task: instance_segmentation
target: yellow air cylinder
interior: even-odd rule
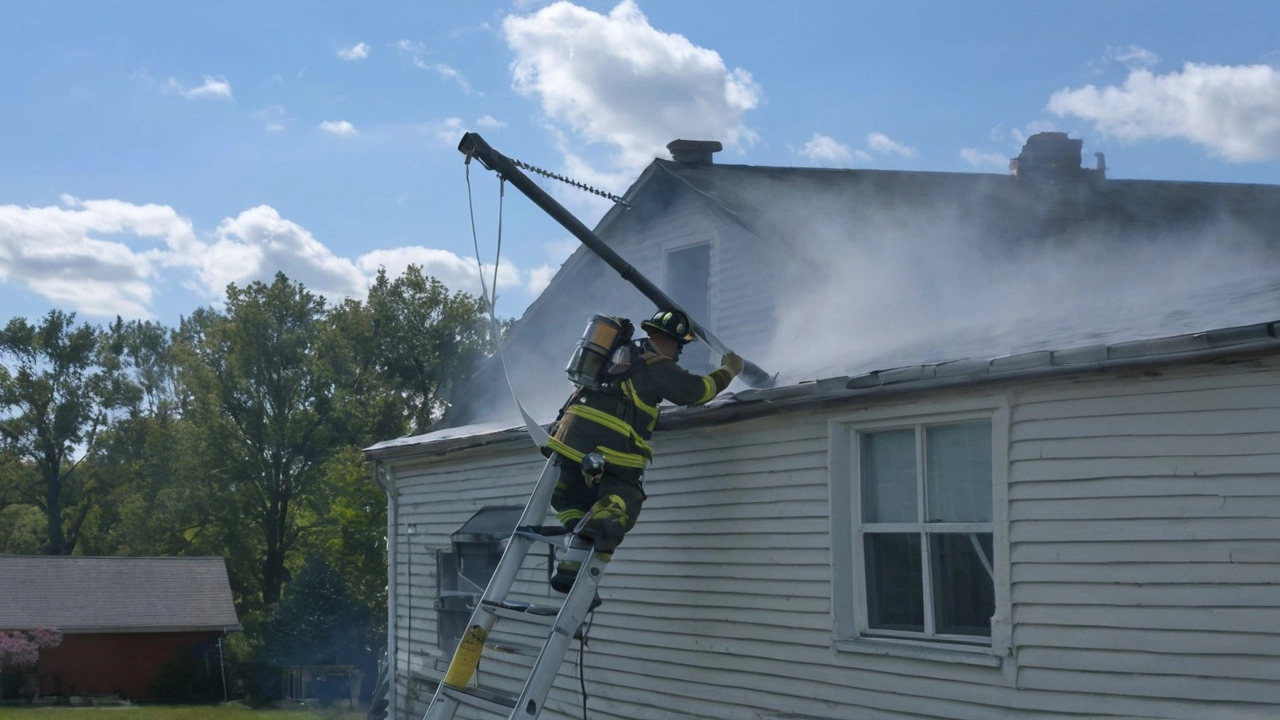
[[[595,314],[585,330],[582,338],[565,369],[572,383],[592,389],[598,389],[600,376],[623,329],[622,325],[611,317]]]
[[[481,625],[471,625],[462,637],[456,649],[443,682],[453,688],[462,689],[466,687],[478,665],[487,635],[487,631]]]

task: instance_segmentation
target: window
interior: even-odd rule
[[[709,242],[666,251],[664,262],[664,291],[698,323],[710,323],[709,310],[709,285],[711,262],[711,247]],[[704,343],[691,344],[685,348],[681,363],[684,367],[692,372],[706,372],[712,368],[710,351]]]
[[[523,510],[522,506],[485,506],[451,535],[451,549],[437,551],[437,597],[435,603],[438,620],[437,637],[439,650],[452,652],[467,626],[471,613],[486,587],[505,549],[506,544]]]
[[[995,551],[1004,545],[1003,500],[1006,413],[1001,407],[976,411],[940,413],[910,418],[876,417],[832,424],[832,491],[837,642],[883,641],[956,650],[1003,652],[1007,630],[1007,561]]]

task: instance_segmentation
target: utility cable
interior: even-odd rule
[[[546,446],[549,440],[549,436],[539,423],[529,414],[520,400],[512,383],[501,345],[501,331],[495,315],[497,277],[500,258],[502,219],[502,202],[505,180],[500,178],[499,191],[498,247],[499,256],[495,256],[494,281],[492,298],[486,284],[479,248],[472,189],[469,172],[471,156],[467,155],[464,165],[466,178],[471,227],[482,293],[488,312],[490,337],[501,364],[508,387],[524,421],[526,431],[536,446],[540,449]]]
[[[578,637],[580,641],[578,659],[578,670],[580,685],[580,689],[582,700],[583,720],[588,720],[587,714],[588,694],[585,682],[585,665],[584,660],[585,650],[588,644],[588,634],[594,619],[594,609],[588,613],[586,622],[579,629]]]

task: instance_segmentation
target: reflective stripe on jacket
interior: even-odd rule
[[[633,344],[633,361],[629,373],[619,382],[610,384],[598,391],[581,388],[571,396],[548,444],[549,448],[575,462],[580,462],[586,453],[599,450],[612,465],[642,470],[654,455],[649,442],[659,416],[659,405],[664,399],[683,406],[707,402],[728,385],[731,376],[719,369],[707,375],[695,375],[680,367],[672,358],[659,354],[645,339]]]

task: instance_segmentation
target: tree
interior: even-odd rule
[[[257,281],[244,288],[228,287],[226,314],[205,313],[184,333],[194,341],[184,373],[193,390],[194,421],[201,432],[211,464],[206,475],[229,501],[234,512],[248,521],[258,534],[262,601],[269,606],[278,600],[287,575],[286,558],[314,517],[322,465],[335,448],[335,434],[330,422],[333,388],[331,379],[318,368],[325,302],[279,272],[270,286]],[[224,515],[224,523],[233,523],[236,518]]]
[[[358,601],[343,577],[318,555],[309,557],[295,579],[289,583],[285,597],[269,610],[263,622],[262,633],[265,659],[272,663],[311,665],[352,664],[370,652],[365,635],[369,618],[368,608]]]
[[[86,461],[85,470],[111,491],[102,496],[86,521],[82,535],[82,549],[89,554],[169,555],[222,553],[222,548],[209,544],[209,532],[213,522],[210,503],[201,484],[187,481],[201,468],[198,439],[182,412],[188,399],[179,383],[176,359],[175,332],[156,322],[116,320],[105,332],[106,360],[115,371],[119,405],[115,422],[101,434],[97,449]]]
[[[411,264],[404,274],[391,281],[381,268],[368,296],[379,367],[384,378],[402,396],[413,432],[424,432],[442,415],[449,392],[464,383],[486,345],[487,332],[481,300],[462,292],[450,293],[444,283],[423,274],[420,267]]]
[[[0,365],[0,438],[9,461],[30,466],[35,472],[15,474],[30,479],[13,488],[20,499],[41,509],[47,520],[46,553],[54,555],[70,554],[76,546],[81,528],[102,488],[95,487],[85,473],[76,473],[81,460],[92,450],[116,400],[115,376],[103,363],[97,330],[89,325],[75,326],[75,315],[53,310],[36,326],[21,318],[13,318],[0,333],[0,358],[9,361],[12,369]]]

